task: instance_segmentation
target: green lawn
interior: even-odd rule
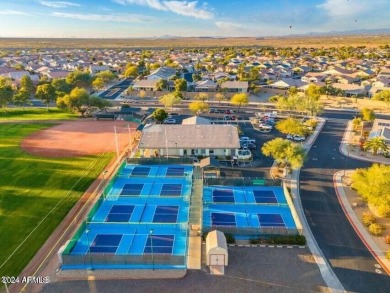
[[[23,137],[48,126],[48,123],[32,124],[19,123],[15,124],[0,124],[0,240],[0,276],[17,276],[35,254],[88,187],[105,167],[111,159],[114,154],[106,154],[102,156],[93,156],[74,158],[63,158],[59,159],[36,157],[23,152],[19,146]],[[24,244],[17,248],[33,229],[36,229]],[[6,260],[16,248],[16,252],[7,262]],[[51,214],[47,214],[55,207]]]
[[[24,110],[21,108],[7,108],[5,112],[3,108],[0,111],[0,121],[9,120],[16,120],[20,121],[27,120],[62,120],[75,119],[79,117],[78,115],[68,112],[62,110],[57,108],[49,108],[48,112],[46,108],[25,108]]]

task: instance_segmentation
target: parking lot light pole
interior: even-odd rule
[[[152,229],[150,229],[150,233],[149,234],[151,242],[151,246],[152,260],[152,269],[154,272],[154,259],[153,244],[153,234],[154,230]]]

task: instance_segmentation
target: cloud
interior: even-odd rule
[[[80,7],[81,5],[76,3],[61,1],[40,1],[39,3],[42,5],[54,8],[59,8],[76,7]]]
[[[358,15],[369,12],[370,11],[375,10],[383,6],[386,8],[386,0],[359,0],[355,1],[335,0],[326,0],[325,2],[317,6],[317,7],[325,10],[329,16],[334,17],[340,17]]]
[[[215,25],[219,28],[223,30],[231,30],[242,29],[244,28],[243,25],[237,23],[221,21],[217,21],[216,23],[215,21]]]
[[[11,10],[0,10],[0,15],[33,15],[31,14],[19,11]]]
[[[210,19],[214,17],[214,14],[206,9],[197,7],[198,1],[190,1],[156,0],[113,0],[113,2],[123,5],[136,5],[145,6],[154,9],[162,11],[168,11],[180,15],[192,17],[200,19]]]
[[[154,20],[154,18],[149,16],[134,14],[84,14],[70,13],[54,12],[50,15],[57,17],[70,18],[74,19],[90,21],[109,22],[131,23],[140,22],[149,22]]]

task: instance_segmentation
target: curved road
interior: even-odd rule
[[[338,151],[348,120],[352,118],[352,114],[343,112],[328,111],[323,115],[329,119],[315,142],[308,155],[308,159],[300,173],[300,193],[303,209],[309,225],[318,244],[333,270],[346,290],[352,292],[390,292],[390,277],[382,270],[382,275],[375,272],[377,262],[362,242],[352,227],[340,206],[333,184],[333,174],[339,170],[369,167],[370,163],[347,158]]]

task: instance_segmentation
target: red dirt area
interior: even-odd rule
[[[25,151],[36,156],[49,157],[72,157],[99,154],[107,152],[116,152],[116,140],[118,143],[119,152],[123,152],[133,140],[136,130],[137,124],[125,121],[67,121],[55,126],[34,133],[24,139],[21,144],[21,148]],[[115,136],[115,127],[117,134]]]

